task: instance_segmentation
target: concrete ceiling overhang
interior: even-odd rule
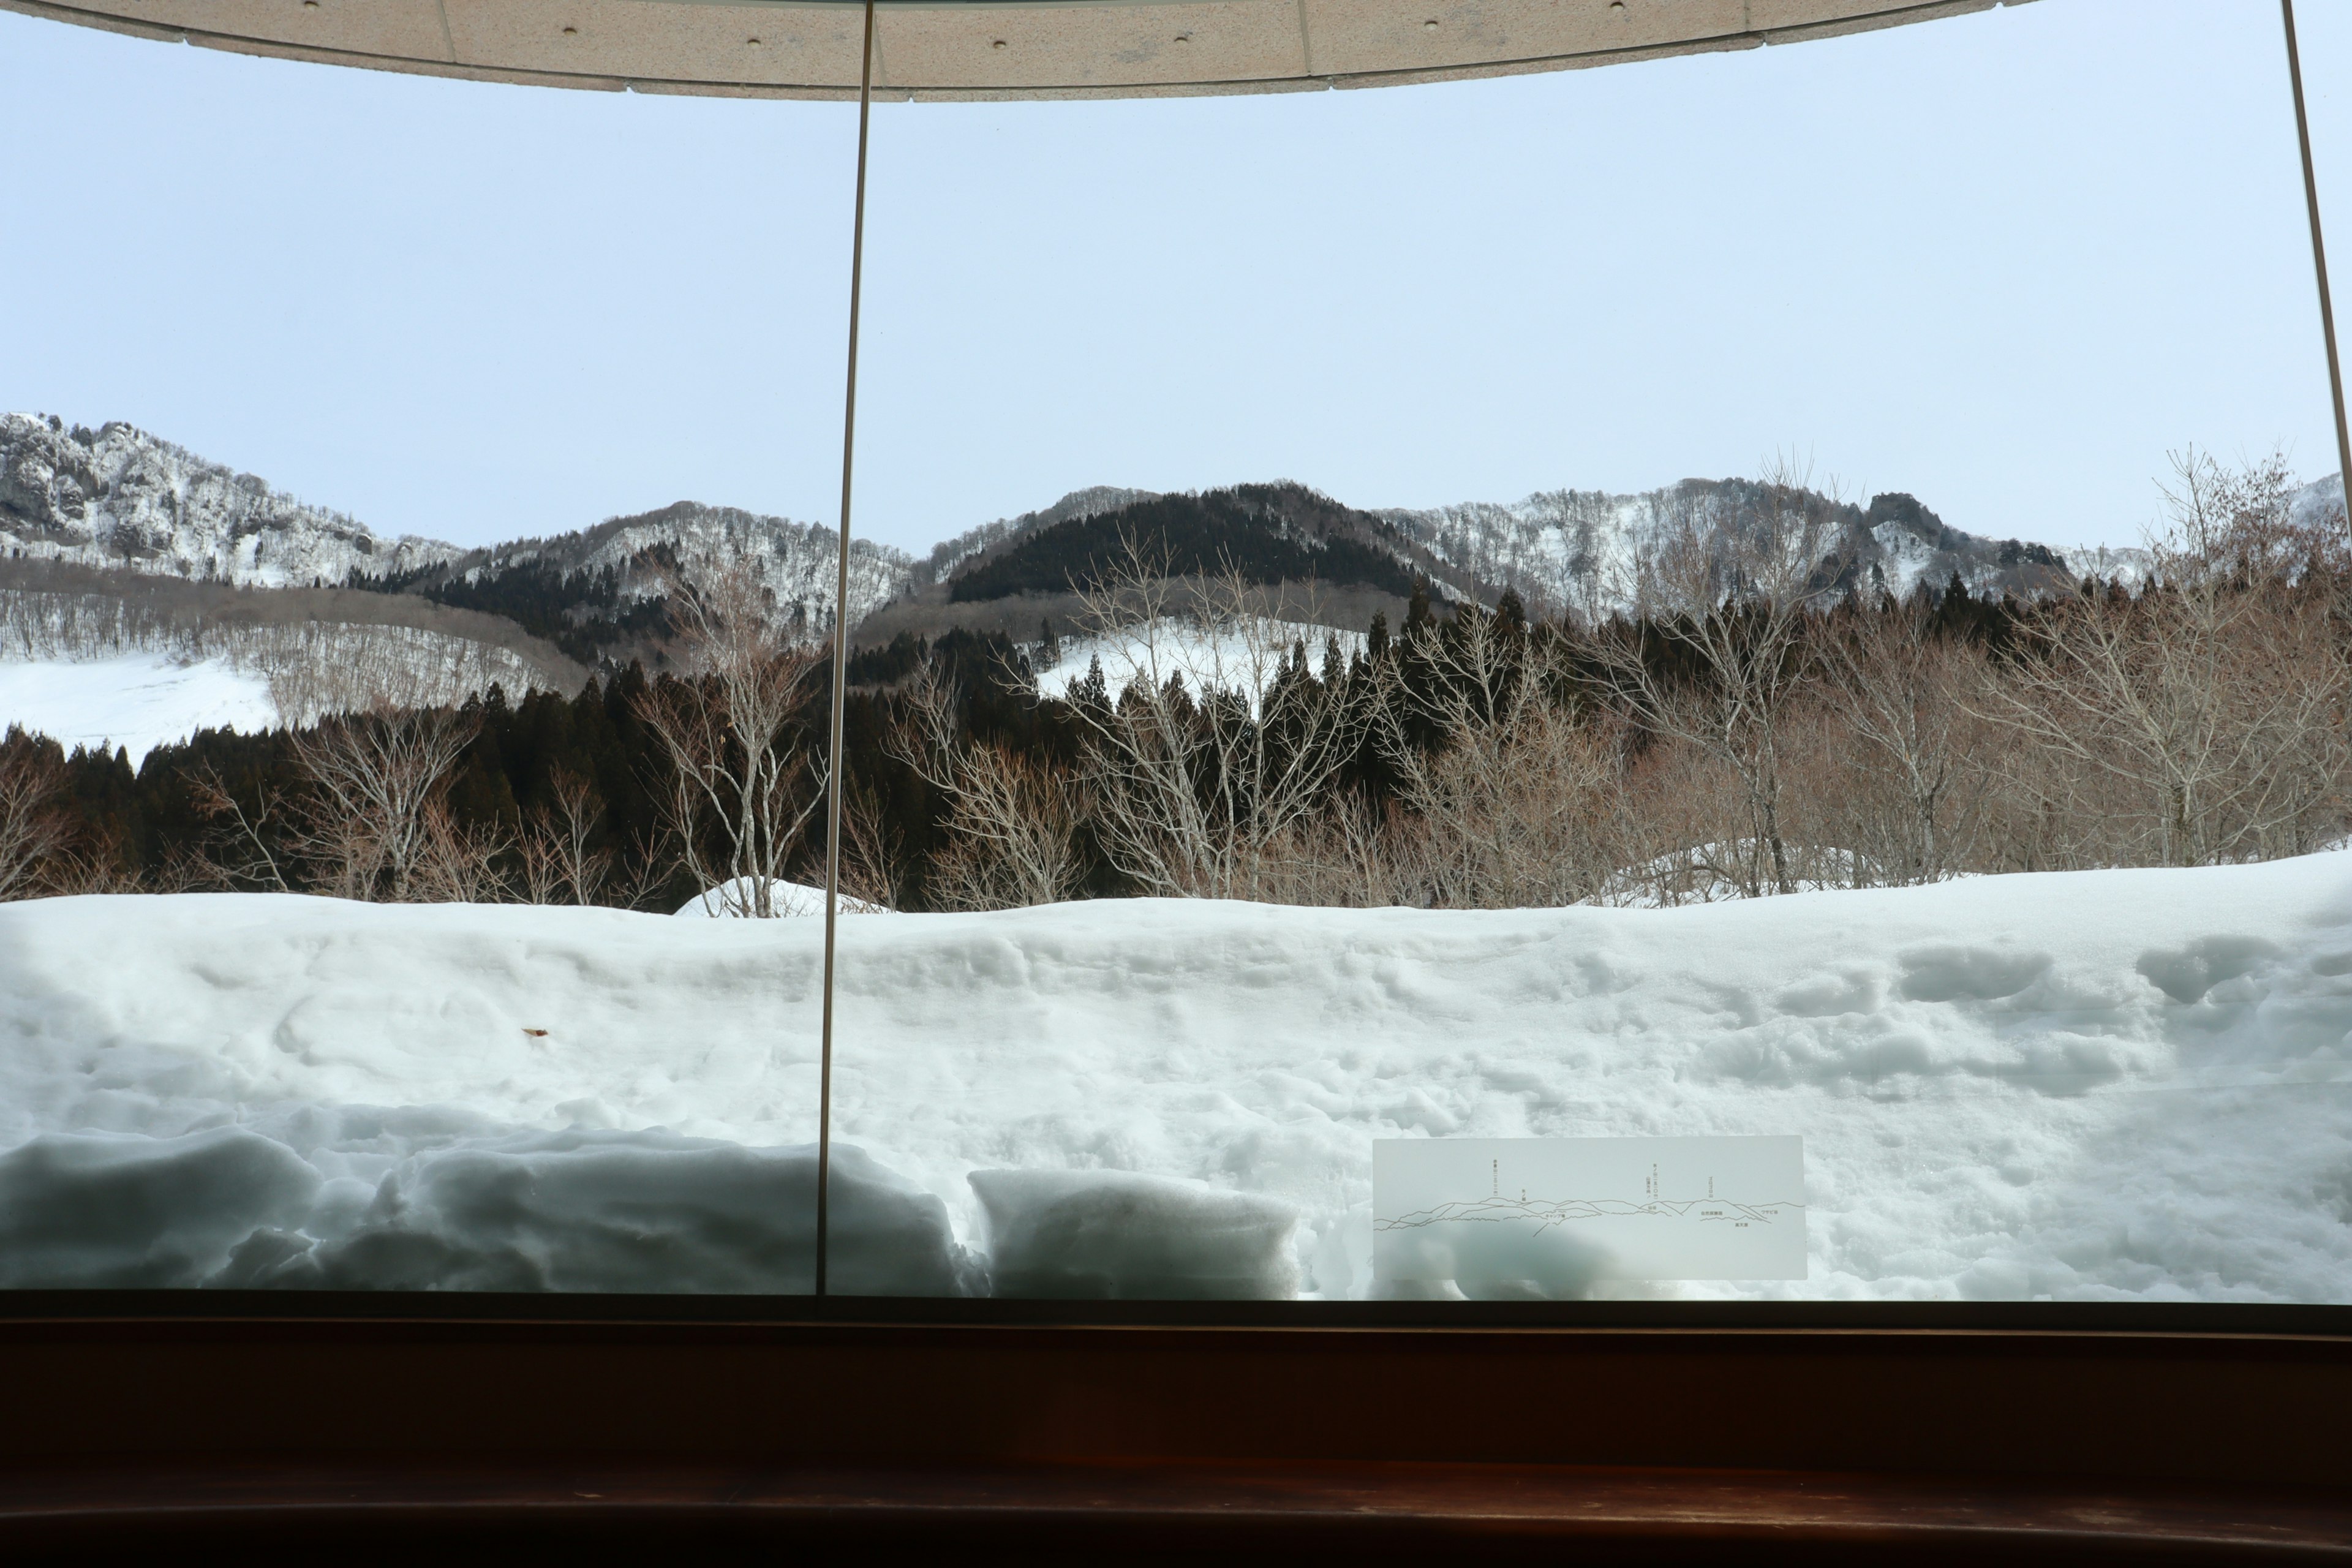
[[[2005,0],[878,0],[876,95],[897,100],[980,100],[1192,95],[1377,86],[1570,68],[1823,37],[1989,9]],[[863,6],[849,0],[0,0],[0,9],[142,37],[248,54],[481,80],[608,90],[814,99],[856,96]]]

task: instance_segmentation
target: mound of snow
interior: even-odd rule
[[[0,729],[13,723],[56,739],[69,751],[79,745],[94,750],[125,748],[134,769],[156,747],[183,742],[200,729],[233,729],[254,733],[278,723],[278,708],[264,676],[239,671],[218,658],[183,663],[162,652],[143,652],[89,660],[0,661]]]
[[[256,1230],[206,1283],[240,1286],[633,1292],[806,1293],[814,1289],[816,1148],[759,1149],[665,1133],[572,1131],[434,1150],[405,1161],[383,1178],[348,1230],[322,1214],[323,1241],[295,1229]],[[835,1147],[830,1175],[829,1289],[856,1295],[959,1295],[970,1293],[975,1272],[950,1231],[944,1205],[851,1146]]]
[[[1531,1237],[1500,1225],[1452,1226],[1450,1237],[1426,1234],[1412,1237],[1401,1246],[1399,1262],[1404,1275],[1391,1293],[1425,1299],[1446,1299],[1456,1295],[1472,1300],[1578,1300],[1594,1294],[1610,1266],[1604,1250],[1560,1227],[1538,1231]]]
[[[676,917],[742,918],[755,906],[756,879],[739,878],[706,890],[674,911]],[[825,894],[823,887],[777,879],[770,883],[771,900],[778,917],[824,916]],[[886,906],[837,893],[838,909],[842,914],[896,913]]]
[[[112,1134],[38,1135],[0,1157],[0,1287],[163,1288],[201,1283],[242,1242],[270,1226],[298,1225],[309,1215],[322,1181],[319,1173],[284,1143],[237,1128],[216,1128],[175,1138]]]
[[[969,1179],[985,1210],[995,1291],[1014,1297],[1077,1299],[1284,1299],[1296,1294],[1299,1281],[1291,1242],[1301,1215],[1286,1202],[1133,1173],[1108,1171],[1013,1170],[973,1172]]]
[[[1370,1291],[1371,1141],[1390,1137],[1775,1133],[1805,1138],[1810,1278],[1795,1282],[1590,1287],[1687,1296],[2352,1300],[2352,859],[2325,855],[2261,866],[1980,878],[1924,889],[1830,892],[1662,910],[1331,910],[1154,900],[845,922],[841,931],[834,1134],[873,1156],[875,1280],[970,1282],[985,1254],[1003,1290],[1183,1293],[1286,1289],[1333,1298]],[[795,1153],[815,1136],[822,925],[815,921],[678,921],[604,910],[363,905],[260,894],[65,899],[0,906],[0,1256],[13,1283],[237,1279],[762,1289],[794,1277]],[[1548,1294],[1578,1290],[1577,1259],[1562,1258]]]

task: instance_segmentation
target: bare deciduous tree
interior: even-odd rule
[[[1462,605],[1447,624],[1427,623],[1410,637],[1405,649],[1418,678],[1408,681],[1392,662],[1377,670],[1377,743],[1398,780],[1397,795],[1408,816],[1390,826],[1390,855],[1401,881],[1415,885],[1410,902],[1470,908],[1537,907],[1575,902],[1598,894],[1614,868],[1622,839],[1615,828],[1617,760],[1613,738],[1575,709],[1566,687],[1560,645],[1550,637],[1532,637],[1512,617]],[[1417,733],[1442,737],[1433,752],[1416,743]]]
[[[415,902],[477,903],[502,901],[511,892],[510,880],[499,868],[515,845],[512,837],[497,822],[460,824],[451,816],[444,802],[436,800],[428,810],[423,852],[409,886],[409,897]]]
[[[378,709],[365,714],[334,719],[292,735],[293,750],[310,793],[297,806],[292,838],[298,855],[313,868],[318,880],[340,897],[404,901],[425,898],[447,882],[448,835],[442,800],[458,759],[479,728],[474,717],[451,709]]]
[[[786,733],[806,702],[824,660],[821,648],[785,641],[772,626],[771,596],[751,561],[740,558],[700,565],[673,577],[668,599],[684,679],[655,682],[646,689],[636,710],[656,738],[668,765],[665,816],[680,859],[715,903],[734,913],[770,919],[778,913],[775,890],[807,825],[823,802],[829,770],[815,750],[788,751]]]
[[[270,844],[270,823],[273,816],[283,821],[284,803],[279,794],[264,784],[258,789],[254,805],[249,809],[210,762],[205,762],[185,776],[193,803],[197,812],[215,825],[215,839],[200,851],[212,882],[231,889],[257,883],[273,891],[292,891],[278,853]]]
[[[1852,742],[1846,768],[1815,784],[1814,795],[1832,798],[1847,831],[1832,837],[1851,851],[1853,880],[1898,885],[1941,880],[1968,863],[1979,827],[1989,758],[1982,724],[1968,706],[1987,678],[1982,652],[1956,636],[1937,635],[1930,605],[1923,599],[1880,602],[1829,629],[1819,673],[1822,692],[1840,734],[1831,743]]]
[[[2168,523],[2149,538],[2149,576],[2137,595],[2097,588],[2050,607],[2029,624],[2026,651],[2014,672],[1989,686],[1982,710],[2022,734],[2052,764],[2041,804],[2097,831],[2096,860],[2195,865],[2306,850],[2336,825],[2347,763],[2344,710],[2352,689],[2335,600],[2344,547],[2333,530],[2296,523],[2284,464],[2275,458],[2232,473],[2193,451],[2176,459],[2177,486],[2168,490]]]
[[[1079,784],[1051,763],[961,735],[953,682],[935,663],[925,663],[899,690],[905,720],[886,740],[887,749],[950,802],[946,849],[933,859],[929,885],[930,900],[940,908],[980,910],[1024,906],[1065,900],[1077,893],[1085,874],[1076,838],[1086,812]]]
[[[1685,680],[1661,670],[1634,637],[1605,629],[1590,645],[1632,718],[1645,728],[1702,749],[1735,772],[1745,795],[1746,834],[1738,844],[1721,846],[1725,871],[1748,895],[1794,890],[1800,879],[1782,825],[1781,720],[1807,675],[1806,629],[1832,531],[1830,506],[1790,464],[1774,464],[1746,503],[1725,510],[1719,499],[1685,489],[1669,497],[1634,562],[1625,591],[1638,614],[1660,627],[1693,674]]]
[[[62,767],[47,747],[12,725],[0,742],[0,900],[22,899],[50,890],[71,846],[71,826],[58,807],[64,783]]]
[[[1260,869],[1301,825],[1328,803],[1332,782],[1360,744],[1367,721],[1365,704],[1316,679],[1278,594],[1270,598],[1233,571],[1189,580],[1173,577],[1166,556],[1152,557],[1131,540],[1097,584],[1082,593],[1081,625],[1108,655],[1100,687],[1080,686],[1072,705],[1082,732],[1083,769],[1097,840],[1118,869],[1152,894],[1255,898]]]
[[[614,851],[592,847],[596,826],[604,813],[592,784],[560,766],[551,775],[551,805],[534,813],[519,839],[522,889],[528,901],[537,904],[565,902],[585,905],[597,903],[614,872]]]

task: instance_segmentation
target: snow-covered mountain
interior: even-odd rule
[[[836,545],[828,528],[689,501],[573,532],[477,549],[412,536],[384,538],[348,514],[310,505],[123,422],[91,430],[47,415],[0,414],[0,555],[260,587],[355,586],[416,593],[442,603],[503,615],[592,658],[600,620],[616,630],[632,611],[659,600],[661,569],[719,556],[757,560],[784,624],[819,632],[833,624]],[[850,599],[854,619],[904,591],[915,564],[903,552],[866,541],[852,541]]]
[[[1508,503],[1475,502],[1432,509],[1358,510],[1291,481],[1176,495],[1098,489],[1076,492],[1053,507],[978,528],[937,548],[917,573],[915,595],[981,626],[990,616],[975,603],[1051,595],[1055,586],[1089,578],[1109,538],[1136,536],[1150,549],[1166,548],[1176,561],[1225,561],[1258,582],[1311,575],[1323,588],[1360,588],[1400,598],[1415,580],[1426,580],[1440,599],[1494,601],[1507,589],[1543,616],[1570,612],[1598,617],[1630,608],[1640,561],[1661,536],[1688,521],[1728,534],[1754,527],[1766,508],[1785,503],[1785,495],[1750,479],[1690,480],[1633,495],[1559,489]],[[2069,585],[2078,567],[2059,552],[2028,541],[1991,539],[1952,528],[1910,494],[1882,493],[1864,508],[1805,489],[1797,501],[1822,528],[1820,581],[1824,596],[1876,588],[1905,595],[1922,584],[1939,588],[1957,575],[1975,593],[2030,596]],[[2103,575],[2137,575],[2137,552],[2102,552],[2084,567]],[[1344,613],[1367,614],[1360,595],[1336,601]]]
[[[1090,486],[1070,492],[1053,504],[1015,517],[986,522],[939,543],[915,567],[914,584],[919,587],[945,581],[983,552],[1059,523],[1082,520],[1123,509],[1136,502],[1158,499],[1160,492],[1111,486]]]
[[[1754,481],[1690,479],[1634,495],[1567,489],[1542,491],[1512,503],[1475,503],[1380,513],[1426,549],[1497,591],[1507,586],[1533,605],[1600,616],[1628,607],[1637,562],[1648,545],[1695,510],[1716,529],[1736,530],[1748,524],[1769,494]],[[1923,583],[1938,588],[1957,574],[1974,594],[2011,592],[2028,596],[2064,584],[2074,566],[2062,552],[2021,540],[1996,540],[1952,528],[1912,495],[1880,493],[1865,508],[1805,491],[1802,504],[1819,514],[1831,538],[1822,577],[1828,592],[1843,592],[1849,584],[1906,595]]]
[[[2346,494],[2344,476],[2339,474],[2305,484],[2295,492],[2291,504],[2291,517],[2298,526],[2315,526],[2332,518],[2341,521],[2346,514]]]
[[[1691,480],[1633,495],[1565,489],[1539,492],[1517,502],[1468,504],[1380,513],[1427,549],[1495,590],[1510,586],[1532,604],[1602,614],[1626,607],[1624,590],[1642,549],[1688,508],[1702,508],[1720,528],[1737,528],[1756,507],[1763,489],[1748,480]],[[2033,542],[1974,534],[1951,527],[1908,493],[1885,493],[1863,507],[1809,495],[1834,529],[1825,579],[1833,593],[1851,584],[1906,595],[1922,584],[1938,588],[1957,574],[1973,594],[2033,595],[2088,576],[2136,584],[2147,569],[2147,551],[2135,546],[2097,546],[2062,552]],[[2303,485],[2291,500],[2291,516],[2307,527],[2342,514],[2346,497],[2341,475]]]
[[[95,432],[49,415],[0,414],[0,552],[18,559],[43,559],[267,587],[335,585],[356,574],[405,572],[454,557],[457,547],[411,536],[385,540],[348,515],[302,502],[250,474],[234,472],[126,423],[109,422]]]
[[[719,562],[751,562],[770,593],[777,624],[801,636],[821,636],[833,626],[838,552],[835,531],[817,524],[682,500],[652,512],[614,518],[583,531],[471,550],[405,574],[367,580],[365,585],[418,594],[440,603],[507,616],[535,635],[548,637],[586,662],[604,654],[627,658],[634,637],[651,628],[663,603],[669,572]],[[915,564],[903,552],[866,540],[852,539],[849,598],[853,624],[906,590]]]
[[[656,627],[666,572],[716,558],[753,559],[773,595],[779,622],[813,635],[834,624],[835,535],[824,526],[687,500],[571,532],[472,550],[414,536],[383,538],[349,515],[308,504],[126,424],[69,427],[54,416],[0,415],[0,553],[266,588],[341,584],[399,593],[504,616],[585,662],[633,653]],[[1604,615],[1625,607],[1634,565],[1649,540],[1695,510],[1720,529],[1742,528],[1769,493],[1755,481],[1693,479],[1633,495],[1558,489],[1507,503],[1474,502],[1428,509],[1358,510],[1289,481],[1181,497],[1110,486],[1087,487],[1033,512],[984,524],[940,543],[921,561],[866,540],[851,543],[852,624],[898,600],[900,620],[961,624],[981,615],[975,596],[1026,604],[1035,584],[976,592],[975,574],[1014,551],[1057,560],[1055,540],[1104,531],[1103,518],[1240,505],[1256,529],[1353,572],[1317,572],[1393,595],[1398,576],[1427,578],[1441,597],[1492,599],[1513,589],[1538,614]],[[2060,552],[2035,542],[1976,535],[1951,527],[1913,496],[1890,491],[1861,506],[1806,493],[1832,539],[1822,565],[1828,590],[1881,587],[1899,595],[1958,576],[1976,593],[2046,594],[2086,574],[2137,580],[2146,562],[2131,548]],[[2340,476],[2298,491],[2297,516],[2319,516],[2344,504]]]

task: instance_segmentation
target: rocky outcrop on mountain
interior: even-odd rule
[[[457,547],[415,537],[383,539],[350,516],[304,503],[251,475],[235,472],[125,423],[110,422],[93,431],[49,416],[0,414],[0,554],[255,586],[332,586],[360,574],[406,573],[454,556]]]

